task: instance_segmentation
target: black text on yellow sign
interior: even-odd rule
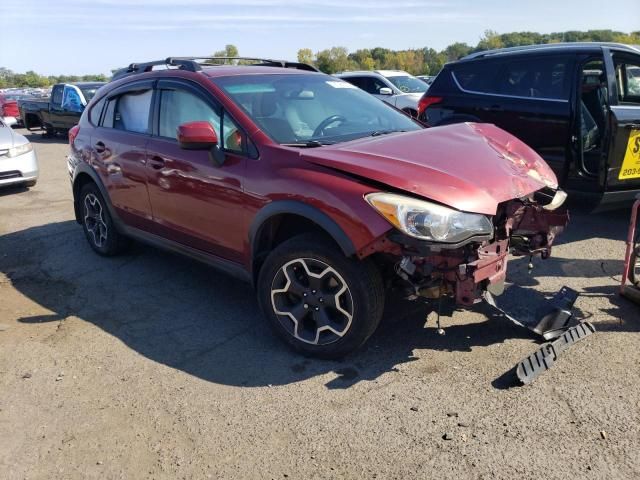
[[[640,130],[632,130],[630,134],[628,143],[625,155],[618,179],[621,180],[635,178],[640,178]]]

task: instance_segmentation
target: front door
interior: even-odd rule
[[[619,191],[640,189],[640,55],[616,53],[612,56],[611,70],[613,75],[611,90],[611,137],[605,181],[607,191]]]
[[[246,137],[210,94],[191,84],[175,81],[160,81],[157,88],[155,134],[147,145],[148,164],[147,171],[149,191],[156,231],[159,235],[196,249],[208,252],[230,261],[241,262],[245,236],[242,226],[244,214],[242,181],[247,164],[246,151]],[[182,150],[176,138],[177,126],[192,121],[208,121],[215,130],[225,157],[222,166],[213,162],[208,150]]]

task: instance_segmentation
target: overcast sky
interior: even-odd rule
[[[140,0],[133,2],[118,0],[0,0],[1,37],[0,64],[17,72],[32,70],[45,74],[109,73],[111,69],[131,63],[180,55],[206,55],[223,48],[226,43],[235,44],[242,55],[274,58],[295,59],[299,48],[307,47],[315,51],[333,46],[345,46],[351,51],[361,48],[380,46],[395,49],[429,46],[439,50],[456,41],[475,44],[485,30],[490,29],[503,33],[513,31],[535,31],[545,33],[568,30],[611,29],[627,32],[640,29],[639,0],[542,0],[530,1],[504,0],[461,0],[439,1],[399,0],[237,0]]]

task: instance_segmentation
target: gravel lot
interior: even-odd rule
[[[381,327],[364,350],[340,362],[307,360],[291,353],[272,336],[249,287],[198,263],[142,245],[135,245],[127,255],[107,260],[92,253],[73,217],[71,193],[66,170],[66,139],[47,140],[30,133],[41,163],[41,179],[35,188],[0,190],[0,479],[43,478],[229,478],[246,479],[377,478],[381,479],[452,478],[460,479],[579,478],[635,479],[640,477],[640,308],[617,296],[629,211],[592,215],[576,214],[549,261],[537,261],[532,275],[527,272],[528,258],[510,262],[511,300],[524,311],[565,284],[580,291],[576,314],[593,322],[600,332],[573,346],[550,371],[528,387],[510,387],[511,367],[536,348],[537,338],[503,318],[465,311],[444,319],[446,336],[437,336],[432,318],[425,326],[426,309],[413,305],[392,305]]]

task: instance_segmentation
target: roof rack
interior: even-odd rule
[[[634,51],[638,50],[638,47],[631,45],[612,42],[563,42],[557,43],[540,44],[517,46],[498,49],[487,50],[473,53],[463,57],[459,60],[468,60],[521,51],[531,51],[551,49],[571,48],[582,49],[598,47],[614,47],[623,50],[630,51]]]
[[[284,68],[291,68],[308,71],[319,72],[317,68],[311,65],[299,62],[291,62],[283,60],[279,60],[248,57],[231,57],[209,56],[203,56],[201,57],[168,57],[164,60],[160,60],[140,63],[131,63],[128,67],[118,70],[113,74],[112,81],[117,80],[132,75],[151,71],[158,66],[164,66],[168,69],[172,67],[183,70],[194,72],[202,70],[202,66],[215,66],[224,65],[229,63],[235,61],[237,65],[262,66],[270,66]]]

